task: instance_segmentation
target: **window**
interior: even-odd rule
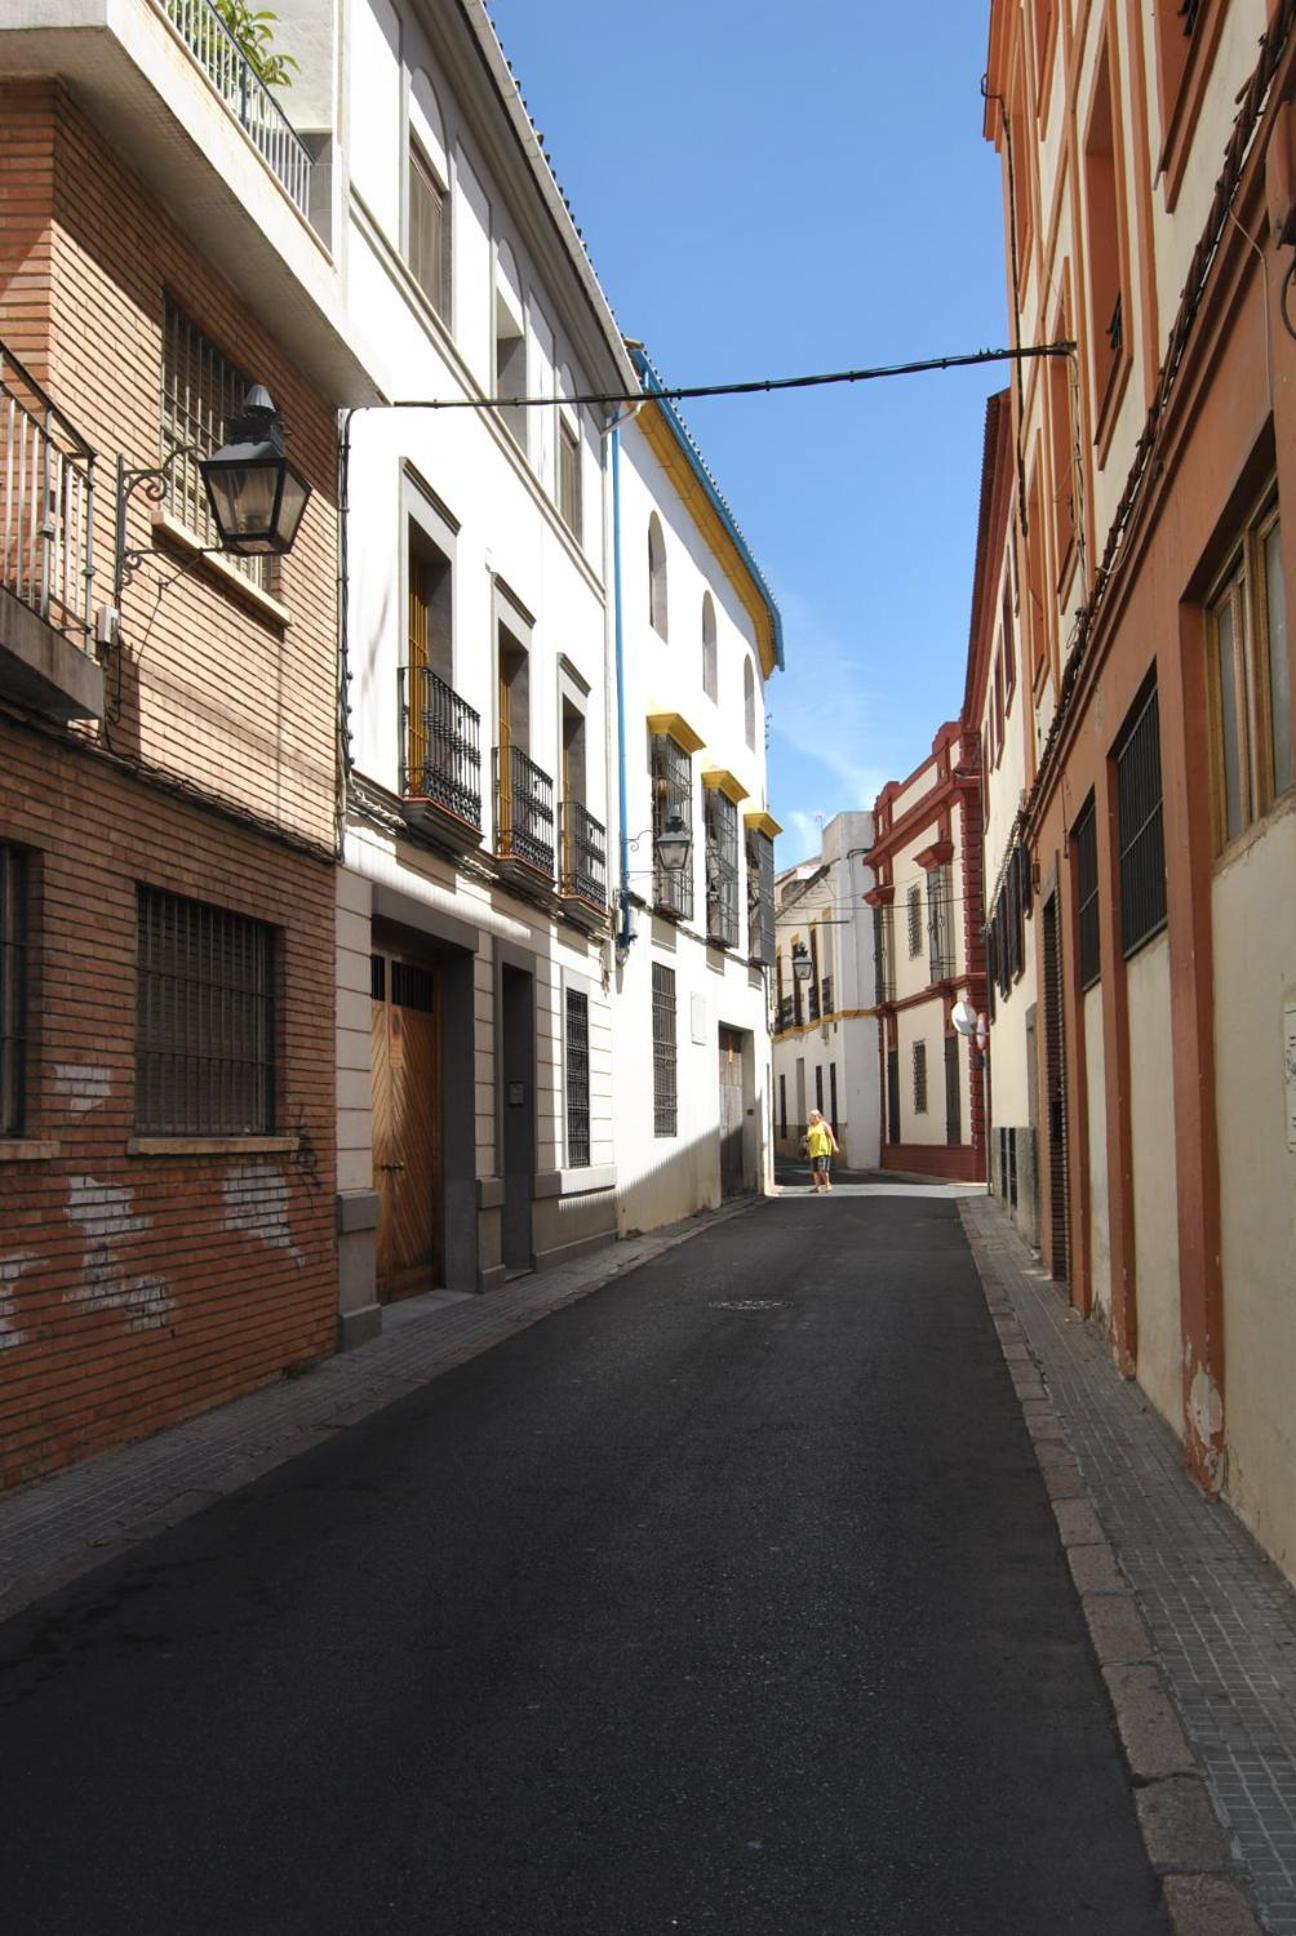
[[[837,1068],[834,1062],[830,1067],[830,1094],[829,1119],[835,1129],[839,1128],[838,1121],[838,1101]]]
[[[996,657],[994,669],[994,720],[995,756],[996,764],[1002,753],[1004,742],[1004,680],[1002,651]]]
[[[571,427],[564,417],[559,426],[558,505],[560,515],[578,543],[582,543],[582,482],[580,441],[576,430]]]
[[[411,272],[439,316],[448,320],[449,251],[446,195],[429,162],[416,142],[411,141],[409,154],[408,259]]]
[[[887,1142],[898,1145],[901,1139],[899,1055],[898,1047],[890,1046],[887,1051]]]
[[[751,661],[748,657],[744,662],[744,723],[746,742],[749,749],[756,750],[756,707],[755,678]]]
[[[882,1003],[893,1001],[895,992],[893,909],[889,906],[879,905],[873,908],[875,973],[875,1002]]]
[[[778,1078],[779,1092],[779,1131],[780,1137],[785,1139],[787,1135],[787,1111],[786,1078],[785,1073],[780,1073]]]
[[[922,1115],[927,1114],[927,1054],[925,1042],[919,1041],[912,1045],[913,1106],[915,1114]]]
[[[1208,689],[1214,750],[1214,811],[1216,851],[1235,839],[1292,786],[1291,694],[1280,520],[1273,505],[1254,522],[1207,611],[1206,636]]]
[[[657,734],[652,737],[651,759],[654,840],[663,833],[676,815],[691,832],[693,824],[691,759],[670,735]],[[660,911],[687,920],[692,919],[694,908],[692,853],[683,868],[667,869],[654,859],[654,903]]]
[[[1050,435],[1052,446],[1052,487],[1057,575],[1060,590],[1069,566],[1076,537],[1075,475],[1076,471],[1074,398],[1072,389],[1073,373],[1071,359],[1058,356],[1049,359],[1048,370]],[[1054,335],[1054,341],[1069,340],[1069,320],[1064,310],[1059,316]]]
[[[738,807],[718,787],[707,787],[706,792],[706,881],[708,938],[726,948],[737,948],[740,936],[738,881]]]
[[[702,608],[702,674],[704,693],[713,701],[718,700],[718,673],[715,611],[711,596],[708,591],[703,597]]]
[[[649,521],[648,534],[649,614],[651,626],[663,640],[668,640],[668,623],[666,557],[663,533],[660,521],[654,512]]]
[[[25,1126],[27,990],[28,883],[26,854],[14,847],[0,844],[0,1136],[21,1136]]]
[[[136,1121],[142,1132],[178,1136],[269,1133],[274,1127],[275,1093],[274,935],[268,926],[224,909],[142,886],[138,898],[138,955]]]
[[[748,828],[746,835],[747,902],[748,920],[748,959],[767,967],[773,962],[775,949],[774,878],[774,845],[770,836],[754,828]],[[779,995],[783,991],[779,977]]]
[[[1097,63],[1097,74],[1085,143],[1083,171],[1087,217],[1089,296],[1089,333],[1100,419],[1118,367],[1124,361],[1129,322],[1122,289],[1116,165],[1116,132],[1110,44],[1104,40]]]
[[[527,354],[521,281],[513,255],[507,244],[501,240],[496,251],[494,326],[494,394],[497,399],[508,400],[496,414],[500,417],[521,449],[527,450],[527,412],[514,401],[527,395]]]
[[[950,978],[955,972],[952,874],[950,865],[946,864],[932,869],[928,876],[928,914],[930,978],[933,982]]]
[[[822,1116],[824,1110],[824,1092],[823,1069],[822,1065],[816,1065],[815,1072],[815,1083],[816,1107]]]
[[[1038,458],[1032,469],[1028,495],[1029,519],[1026,537],[1026,611],[1024,622],[1030,642],[1032,685],[1038,690],[1049,659],[1048,614],[1045,592],[1043,494]]]
[[[174,456],[168,492],[169,509],[207,547],[216,547],[219,539],[198,464],[226,443],[229,424],[241,414],[251,381],[210,343],[169,298],[164,313],[161,447],[164,460]],[[278,584],[278,560],[272,557],[243,557],[224,553],[227,562],[264,590],[272,591]]]
[[[818,936],[817,927],[812,925],[810,930],[809,945],[811,964],[811,975],[807,984],[807,1003],[808,1021],[812,1024],[820,1020],[820,981]]]
[[[1166,893],[1157,689],[1154,682],[1149,692],[1137,704],[1116,752],[1119,839],[1122,949],[1127,958],[1162,928],[1166,919]]]
[[[920,884],[909,887],[907,901],[908,931],[908,952],[910,958],[915,958],[920,954],[922,946],[922,892]]]
[[[591,1161],[589,1019],[588,995],[583,991],[568,987],[566,994],[565,1073],[567,1132],[567,1165],[572,1168],[588,1167]]]
[[[961,1080],[959,1046],[959,1037],[955,1033],[944,1038],[944,1062],[946,1101],[946,1140],[948,1145],[957,1146],[961,1141]]]
[[[1056,10],[1056,0],[1033,0],[1033,34],[1036,71],[1037,107],[1042,117],[1047,97],[1053,47]]]
[[[1095,804],[1092,795],[1076,822],[1072,837],[1074,846],[1077,920],[1079,940],[1079,978],[1082,991],[1091,988],[1100,978],[1100,942]]]
[[[676,995],[674,971],[662,964],[652,963],[652,1016],[654,1135],[672,1137],[677,1134]]]
[[[1013,605],[1009,572],[1005,569],[1003,587],[1003,612],[1002,645],[1004,661],[1006,692],[1006,709],[1010,710],[1011,697],[1015,689],[1016,677],[1016,658],[1014,644]]]

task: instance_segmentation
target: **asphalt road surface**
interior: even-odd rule
[[[1169,1930],[1141,1844],[1112,1721],[1028,1440],[952,1204],[921,1198],[776,1201],[719,1227],[433,1383],[413,1397],[0,1628],[0,1924],[7,1936],[408,1931],[424,1936],[600,1936],[678,1931],[700,1936],[1068,1936],[1149,1936]]]

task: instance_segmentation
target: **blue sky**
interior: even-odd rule
[[[836,0],[795,8],[776,0],[657,0],[650,10],[598,0],[490,0],[492,16],[624,332],[645,340],[666,382],[700,383],[852,367],[1001,345],[1007,341],[997,156],[980,135],[989,0],[929,0],[925,7]],[[1008,380],[1005,365],[848,388],[687,404],[685,414],[779,601],[784,618],[788,667],[769,686],[771,807],[787,830],[777,855],[782,866],[816,845],[814,816],[870,804],[881,783],[912,770],[961,701],[969,617],[985,398]]]

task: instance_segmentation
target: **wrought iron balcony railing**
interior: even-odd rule
[[[244,130],[303,217],[309,215],[311,155],[209,0],[157,0],[160,10],[171,23],[220,96],[229,112]]]
[[[403,749],[407,749],[407,764],[402,771],[401,792],[406,799],[426,800],[480,832],[481,822],[480,715],[428,666],[399,669]]]
[[[833,1012],[833,981],[831,976],[824,976],[821,983],[821,1013],[823,1017],[830,1017]]]
[[[562,804],[562,891],[564,896],[577,897],[598,907],[606,906],[606,830],[578,801],[568,800]]]
[[[88,652],[90,643],[93,564],[93,452],[13,354],[0,343],[0,585],[52,627]]]
[[[783,996],[777,1004],[776,1027],[779,1033],[790,1030],[795,1026],[795,1004],[793,996]]]
[[[552,778],[537,766],[516,746],[497,749],[498,853],[501,858],[520,860],[552,878],[554,870],[554,838],[555,820]]]

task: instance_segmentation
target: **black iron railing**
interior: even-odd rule
[[[568,800],[562,804],[562,891],[565,896],[579,898],[600,907],[606,906],[606,830],[578,801]]]
[[[790,1030],[795,1026],[795,1004],[793,996],[784,996],[778,1003],[777,1008],[776,1027],[779,1033]]]
[[[481,764],[479,715],[443,680],[427,666],[399,669],[403,749],[408,753],[401,777],[402,797],[428,801],[472,827],[481,830]]]
[[[497,749],[498,854],[503,858],[520,860],[552,878],[555,858],[555,815],[552,779],[516,746]]]
[[[0,342],[0,586],[83,649],[90,648],[94,454],[17,358]]]
[[[300,212],[308,215],[310,194],[311,154],[250,62],[224,19],[209,0],[161,0],[161,7],[220,96],[226,108],[243,129]]]
[[[833,981],[831,976],[824,976],[821,982],[821,1012],[823,1017],[831,1016],[833,1012]]]

